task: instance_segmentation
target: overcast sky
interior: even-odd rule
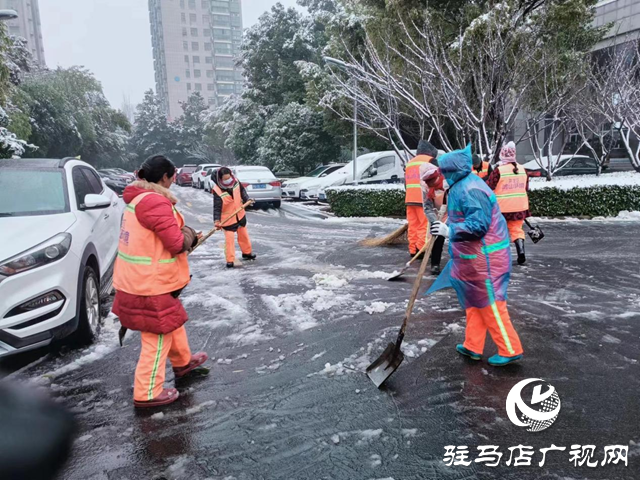
[[[39,0],[46,61],[49,67],[83,65],[93,72],[102,83],[107,97],[114,107],[120,108],[125,95],[135,104],[142,100],[144,91],[155,86],[148,9],[148,0]],[[279,0],[242,0],[244,27],[248,27],[256,23],[259,16],[276,4]],[[280,0],[285,6],[295,6],[295,0]]]

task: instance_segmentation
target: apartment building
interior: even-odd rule
[[[241,0],[149,0],[149,5],[156,85],[156,90],[163,103],[169,119],[175,119],[182,114],[181,102],[185,102],[194,92],[200,92],[210,106],[218,105],[231,95],[241,93],[244,86],[242,71],[237,64],[239,57],[243,30]]]
[[[5,22],[7,26],[9,34],[25,38],[28,46],[36,62],[42,66],[46,66],[39,10],[38,0],[0,0],[0,9],[8,9],[15,10],[18,14],[18,18]]]

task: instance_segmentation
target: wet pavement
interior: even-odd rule
[[[403,346],[407,359],[381,391],[361,372],[396,335],[413,279],[410,275],[404,282],[386,282],[386,276],[403,265],[408,256],[402,247],[366,249],[356,246],[359,239],[392,231],[400,222],[344,221],[303,206],[285,204],[282,209],[250,212],[249,229],[259,261],[229,271],[224,268],[221,234],[214,235],[191,259],[193,281],[181,296],[191,318],[187,326],[193,351],[205,350],[211,358],[211,376],[178,383],[182,399],[167,408],[151,412],[135,412],[131,402],[133,375],[139,349],[139,335],[130,332],[122,349],[117,345],[117,323],[109,316],[97,344],[83,351],[63,349],[40,358],[41,352],[0,364],[15,371],[9,378],[41,386],[76,414],[81,427],[64,479],[238,479],[638,479],[640,470],[640,224],[619,222],[544,222],[545,240],[537,245],[527,244],[530,259],[526,267],[514,267],[509,307],[526,352],[522,364],[499,369],[460,358],[453,349],[464,337],[464,316],[451,290],[420,298]],[[549,429],[533,434],[511,423],[504,408],[508,392],[519,380],[540,377],[556,387],[563,405],[557,420]],[[601,462],[605,445],[629,445],[628,465],[574,466],[569,453],[572,445],[595,445],[595,458]],[[211,227],[211,199],[206,193],[186,188],[176,190],[188,223],[203,231]],[[534,448],[532,466],[506,466],[510,447],[527,445]],[[446,445],[468,446],[470,465],[447,466],[443,460]],[[479,445],[497,445],[503,456],[497,468],[474,462]],[[565,452],[550,452],[543,467],[539,448],[566,447]],[[491,341],[487,342],[486,357],[496,352]],[[166,383],[174,383],[168,367]]]

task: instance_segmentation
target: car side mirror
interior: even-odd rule
[[[373,171],[372,169],[370,176],[374,176],[378,175],[378,171],[379,170],[375,169]]]
[[[80,210],[84,211],[89,210],[94,210],[108,208],[111,204],[111,199],[104,195],[100,194],[87,194],[84,199],[84,203],[80,206]]]

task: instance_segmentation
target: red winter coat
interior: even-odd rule
[[[167,294],[148,297],[128,294],[117,290],[112,310],[118,316],[123,327],[133,330],[159,334],[164,334],[172,332],[184,324],[188,319],[187,313],[179,299]],[[176,255],[184,251],[184,236],[173,214],[173,206],[177,201],[173,195],[166,189],[158,185],[145,182],[135,182],[125,188],[123,195],[124,201],[128,204],[136,197],[151,190],[161,195],[148,195],[136,206],[135,213],[137,219],[143,227],[153,231],[172,254]]]

